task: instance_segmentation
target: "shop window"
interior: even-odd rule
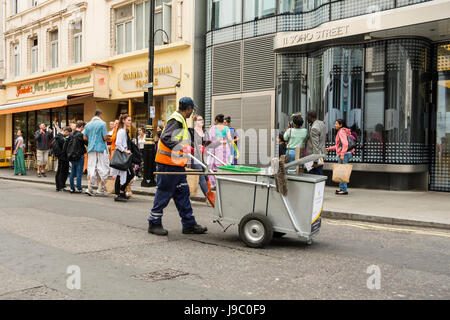
[[[78,121],[84,121],[84,105],[75,105],[71,106],[68,106],[68,120],[69,124],[73,122],[74,123],[76,123]]]
[[[35,132],[38,130],[38,126],[36,123],[36,111],[29,111],[31,112],[27,112],[27,135],[26,139],[27,147],[27,152],[31,153],[35,153],[36,151],[36,142],[34,136]]]
[[[437,73],[438,77],[436,87],[436,119],[435,146],[433,154],[433,159],[430,178],[430,189],[437,191],[450,191],[450,105],[450,43],[436,45]]]
[[[62,107],[60,108],[56,108],[51,110],[52,117],[52,121],[51,125],[53,130],[55,134],[60,133],[62,129],[66,126],[68,126],[67,119],[67,109],[66,107]]]

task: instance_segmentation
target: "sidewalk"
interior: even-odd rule
[[[323,216],[336,219],[344,219],[379,223],[399,225],[404,225],[420,227],[430,227],[446,229],[450,229],[450,194],[442,192],[400,191],[394,191],[359,189],[349,188],[349,196],[338,196],[334,194],[335,187],[327,187],[325,193],[324,201]],[[54,172],[49,172],[46,177],[37,178],[35,171],[30,171],[27,176],[14,176],[13,171],[8,168],[0,169],[0,180],[4,179],[37,183],[54,184]],[[144,188],[140,186],[141,180],[137,180],[132,186],[132,191],[136,194],[153,196],[155,193],[155,188]],[[205,202],[205,199],[199,190],[198,194],[190,197],[194,201],[198,201]],[[83,178],[83,188],[87,187],[87,180],[85,175]]]

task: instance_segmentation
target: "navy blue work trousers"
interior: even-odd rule
[[[172,197],[181,218],[183,229],[191,227],[197,224],[194,216],[190,200],[190,193],[186,175],[157,175],[157,188],[153,206],[148,220],[155,224],[162,224],[163,211],[169,203]],[[166,165],[162,164],[157,164],[157,171],[162,172],[186,172],[184,167]]]

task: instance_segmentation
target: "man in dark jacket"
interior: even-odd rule
[[[70,185],[71,193],[82,193],[82,178],[86,149],[87,141],[85,141],[82,132],[84,130],[85,124],[83,121],[78,121],[76,125],[76,130],[71,133],[68,140],[66,149],[68,160],[70,161],[72,168],[70,175]],[[77,190],[75,190],[74,181],[75,175],[77,179]]]
[[[72,131],[70,127],[67,126],[62,129],[61,133],[57,134],[52,144],[52,150],[54,154],[58,159],[58,167],[55,178],[56,186],[56,191],[69,191],[65,188],[66,186],[66,181],[68,177],[69,173],[69,162],[66,149],[67,145],[66,142],[69,136]]]
[[[41,124],[39,130],[35,132],[34,138],[36,139],[37,152],[36,156],[37,160],[37,173],[38,177],[42,176],[46,177],[45,168],[48,162],[49,152],[51,141],[53,138],[52,129],[47,130],[45,124]]]

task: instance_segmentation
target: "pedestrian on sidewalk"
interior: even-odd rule
[[[354,153],[354,149],[349,150],[348,140],[348,136],[352,134],[349,128],[347,128],[346,121],[345,119],[337,119],[335,123],[335,128],[337,132],[335,141],[335,145],[326,149],[327,153],[332,150],[336,150],[337,155],[339,164],[347,164]],[[347,183],[340,183],[339,184],[340,190],[336,190],[336,195],[348,195]]]
[[[49,156],[49,152],[51,141],[53,138],[52,129],[47,129],[45,124],[40,124],[38,132],[36,130],[34,137],[36,141],[37,150],[36,154],[37,162],[37,176],[39,177],[43,176],[46,177],[45,169],[47,165]]]
[[[289,123],[288,127],[284,135],[284,139],[287,144],[287,149],[286,154],[288,158],[288,162],[291,162],[295,160],[296,152],[296,148],[304,148],[307,135],[307,129],[302,128],[304,122],[303,118],[300,114],[292,115],[292,123]]]
[[[62,129],[61,133],[57,134],[52,143],[52,148],[53,154],[57,157],[58,161],[58,166],[55,177],[56,187],[56,192],[64,191],[68,191],[66,188],[66,183],[69,173],[69,161],[67,155],[67,150],[65,149],[67,146],[66,142],[69,136],[72,131],[70,127],[67,126]]]
[[[311,127],[310,128],[307,138],[306,148],[306,152],[308,155],[315,154],[326,154],[326,127],[324,122],[317,119],[317,112],[312,110],[307,112],[307,120]],[[308,173],[319,175],[323,175],[323,171],[324,159],[320,159],[313,164],[313,169]]]
[[[232,164],[234,151],[231,145],[233,139],[231,135],[229,127],[225,125],[225,118],[223,114],[218,114],[215,118],[215,124],[209,130],[209,135],[211,142],[218,146],[211,150],[211,153],[216,157],[209,156],[207,161],[211,171],[215,171],[217,167],[222,166],[224,162],[227,166],[228,165]],[[216,181],[214,176],[208,176],[209,181],[211,182],[211,185],[214,189],[216,186]],[[217,160],[218,158],[221,162]]]
[[[144,153],[145,144],[146,140],[146,136],[145,131],[143,127],[139,127],[141,128],[138,128],[137,145],[141,154],[143,155]],[[143,177],[143,163],[142,163],[135,165],[135,170],[136,174],[139,178]]]
[[[163,228],[162,223],[163,210],[165,209],[171,199],[173,198],[182,222],[182,232],[185,234],[202,234],[206,232],[207,228],[198,225],[193,214],[190,198],[189,188],[186,175],[163,175],[157,174],[157,187],[153,205],[149,218],[148,217],[149,225],[148,232],[157,235],[163,236],[168,234],[168,231]],[[188,128],[186,121],[192,114],[194,109],[194,101],[188,97],[184,97],[179,100],[179,108],[169,118],[160,139],[155,160],[157,164],[159,172],[185,172],[185,167],[187,163],[186,155],[192,152]]]
[[[106,127],[106,123],[102,120],[103,114],[101,110],[96,110],[94,116],[84,129],[84,137],[88,144],[88,161],[87,165],[88,181],[88,188],[85,192],[90,196],[95,195],[92,188],[95,184],[97,187],[96,195],[106,195],[104,188],[105,182],[109,174],[109,156],[107,150],[107,144],[106,142],[108,134]]]
[[[71,164],[70,181],[70,185],[71,193],[82,193],[82,179],[84,159],[85,159],[86,147],[87,142],[84,139],[82,132],[85,127],[85,123],[82,121],[78,121],[76,126],[76,130],[70,134],[68,139],[66,148],[67,152],[67,157]],[[75,191],[74,181],[75,175],[77,180],[76,190]]]
[[[193,118],[194,124],[194,128],[189,128],[192,144],[191,142],[191,147],[193,147],[194,152],[194,157],[199,160],[205,163],[203,158],[204,152],[202,147],[206,148],[211,142],[208,134],[205,130],[203,117],[200,115],[195,115]],[[208,190],[207,181],[207,176],[203,175],[199,175],[199,184],[202,192],[206,198]],[[192,159],[191,160],[190,166],[192,169],[203,170],[203,166]]]
[[[224,124],[229,127],[232,140],[230,148],[232,153],[232,160],[231,164],[233,165],[237,165],[239,156],[239,151],[238,142],[240,139],[237,133],[236,129],[231,126],[231,118],[232,117],[228,116],[224,119]]]
[[[19,176],[26,175],[26,169],[24,157],[24,143],[23,134],[21,130],[17,130],[17,137],[15,141],[13,155],[15,155],[14,166],[14,174]]]
[[[277,139],[279,150],[279,157],[286,154],[287,149],[285,140],[284,139],[284,132],[280,132],[278,137]]]
[[[129,198],[126,194],[126,187],[134,177],[134,171],[131,164],[129,169],[124,171],[112,168],[110,170],[111,176],[116,177],[115,184],[115,196],[114,201],[126,202]],[[127,114],[120,116],[118,127],[116,142],[116,151],[125,152],[123,153],[131,154],[132,146],[131,147],[132,142],[129,136],[128,131],[131,126],[131,116]]]

